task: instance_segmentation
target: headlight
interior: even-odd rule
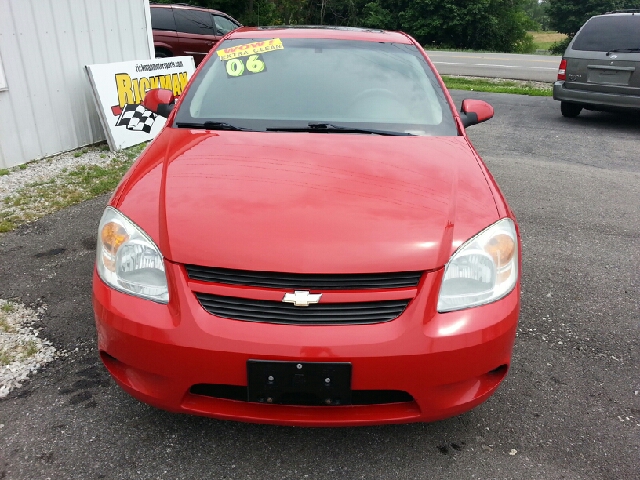
[[[169,297],[163,257],[154,242],[136,225],[117,210],[108,206],[101,219],[98,236],[96,265],[99,276],[107,284],[117,290],[160,303],[168,303]]]
[[[514,222],[506,217],[484,230],[461,246],[452,256],[446,266],[444,277],[440,290],[438,302],[438,312],[444,312],[453,311],[486,304],[493,302],[507,295],[515,286],[518,276],[518,241]]]

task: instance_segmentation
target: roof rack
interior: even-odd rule
[[[630,14],[640,13],[640,9],[621,9],[619,10],[618,10],[606,12],[606,14],[626,13],[632,13]]]

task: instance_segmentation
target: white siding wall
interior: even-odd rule
[[[97,113],[84,65],[152,58],[151,30],[149,23],[149,0],[0,0],[0,60],[4,67],[8,89],[0,92],[0,168],[6,168],[32,160],[103,140],[105,136]]]

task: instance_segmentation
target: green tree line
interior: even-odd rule
[[[567,39],[552,46],[551,53],[562,54],[571,40],[582,26],[590,17],[608,12],[631,9],[640,9],[640,0],[545,0],[545,8],[549,21],[549,27],[554,30],[567,35]]]
[[[546,0],[546,9],[550,22],[550,27],[555,30],[573,37],[581,27],[590,17],[613,11],[629,9],[640,9],[640,0]]]
[[[321,25],[354,26],[405,31],[428,48],[468,49],[525,53],[534,50],[533,40],[526,30],[549,29],[565,33],[571,37],[590,16],[618,9],[640,8],[640,0],[187,0],[187,3],[224,11],[246,25]],[[169,0],[158,0],[162,3],[174,3]]]

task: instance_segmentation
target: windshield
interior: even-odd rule
[[[354,133],[357,128],[417,135],[458,135],[451,111],[433,72],[415,46],[403,44],[313,39],[235,39],[225,41],[205,64],[187,93],[176,116],[176,125],[193,125],[208,122],[224,122],[238,128],[255,130],[302,129],[313,126],[313,131],[323,131],[316,127],[347,128]]]
[[[577,35],[572,47],[574,50],[607,52],[616,50],[621,51],[628,50],[637,52],[640,48],[640,15],[612,15],[608,16],[596,17],[590,19],[582,28]]]

